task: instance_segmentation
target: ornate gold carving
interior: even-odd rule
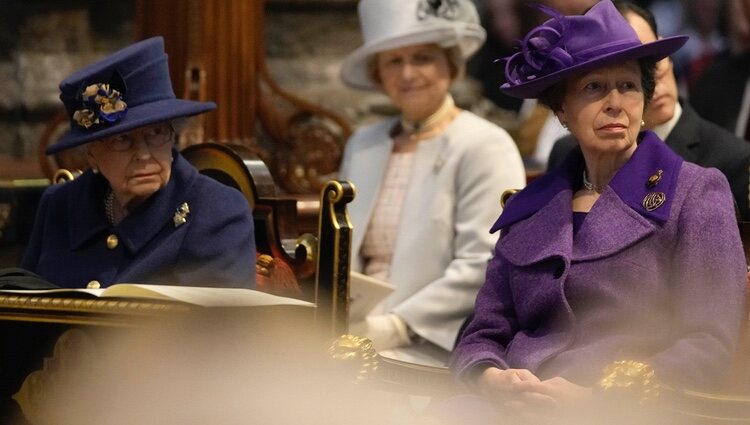
[[[661,390],[661,386],[656,377],[654,371],[649,365],[642,362],[627,360],[613,362],[604,370],[604,376],[599,383],[599,387],[606,392],[613,392],[629,395],[636,398],[639,403],[645,403],[658,399]]]
[[[295,252],[299,249],[304,249],[304,261],[307,263],[313,264],[313,268],[315,262],[318,257],[318,240],[316,236],[310,233],[304,233],[297,238],[295,245]]]
[[[179,304],[111,299],[89,299],[19,295],[0,295],[0,317],[5,320],[14,320],[71,324],[110,325],[130,326],[135,325],[134,317],[150,317],[164,313],[175,314],[181,314],[190,312],[189,306]],[[127,315],[130,319],[124,321],[120,315]],[[28,310],[33,310],[36,314],[30,315]]]
[[[515,193],[519,192],[519,189],[507,189],[501,194],[500,201],[500,206],[504,208],[507,202]]]
[[[264,276],[270,276],[270,270],[274,265],[274,258],[266,254],[262,254],[257,257],[256,263],[256,273],[260,274]]]
[[[336,339],[330,347],[329,352],[332,357],[337,360],[343,360],[349,369],[353,372],[354,378],[353,380],[358,383],[367,381],[373,377],[378,368],[379,358],[377,351],[373,348],[372,343],[369,339],[362,337],[347,334],[343,335]]]
[[[348,323],[349,275],[349,270],[351,251],[352,226],[345,206],[355,198],[355,188],[349,181],[329,181],[321,192],[320,199],[318,266],[318,272],[316,276],[316,301],[319,307],[323,305],[323,311],[330,310],[330,323],[332,327],[332,335],[336,335],[346,332]],[[326,312],[315,317],[322,317]],[[329,247],[333,248],[331,252]]]
[[[272,171],[280,180],[284,188],[291,193],[317,193],[325,182],[336,177],[343,153],[344,140],[324,123],[308,114],[303,114],[301,118],[288,121],[288,143],[280,144],[275,150],[271,167]]]
[[[60,184],[68,182],[73,180],[77,177],[82,174],[82,170],[77,170],[71,171],[65,168],[61,168],[54,172],[52,179],[53,184]]]
[[[96,358],[95,345],[91,337],[81,329],[69,329],[61,334],[54,346],[52,356],[44,359],[42,369],[30,373],[26,378],[17,393],[12,396],[29,422],[33,424],[55,424],[55,418],[46,416],[50,414],[45,412],[45,404],[59,399],[60,391],[65,391],[66,384],[79,371],[92,360]]]
[[[341,116],[320,106],[308,102],[282,89],[271,77],[265,65],[264,56],[260,56],[258,66],[258,85],[259,89],[258,106],[258,117],[265,134],[267,143],[260,143],[256,140],[251,148],[259,152],[259,156],[268,164],[276,181],[289,193],[319,193],[328,181],[336,177],[346,141],[352,132],[348,122]]]

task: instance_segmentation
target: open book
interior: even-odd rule
[[[350,285],[349,294],[350,298],[349,315],[350,323],[361,321],[387,296],[396,288],[390,283],[356,272],[350,272]]]
[[[315,304],[292,298],[278,296],[255,290],[239,288],[197,287],[162,285],[134,284],[121,283],[106,288],[94,289],[83,288],[77,289],[70,289],[66,288],[41,290],[0,290],[0,294],[62,296],[80,294],[87,294],[94,297],[105,298],[142,299],[179,302],[206,307],[238,307],[261,306],[298,306],[315,307]]]

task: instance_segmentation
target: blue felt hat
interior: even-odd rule
[[[46,154],[52,154],[60,151],[158,122],[207,112],[217,108],[215,103],[177,99],[173,91],[168,68],[167,56],[164,50],[164,41],[162,37],[154,37],[133,44],[69,76],[60,83],[60,97],[68,113],[71,128],[59,141],[46,149]]]

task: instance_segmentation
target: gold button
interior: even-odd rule
[[[87,285],[87,289],[99,289],[101,285],[99,281],[95,280],[91,280]]]
[[[109,249],[114,249],[118,246],[119,242],[119,240],[117,236],[113,234],[112,234],[107,237],[107,238],[106,242]]]

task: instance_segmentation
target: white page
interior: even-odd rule
[[[349,314],[350,322],[357,322],[362,320],[386,297],[395,290],[395,287],[390,283],[356,272],[350,272],[350,284],[349,293],[350,299]]]

